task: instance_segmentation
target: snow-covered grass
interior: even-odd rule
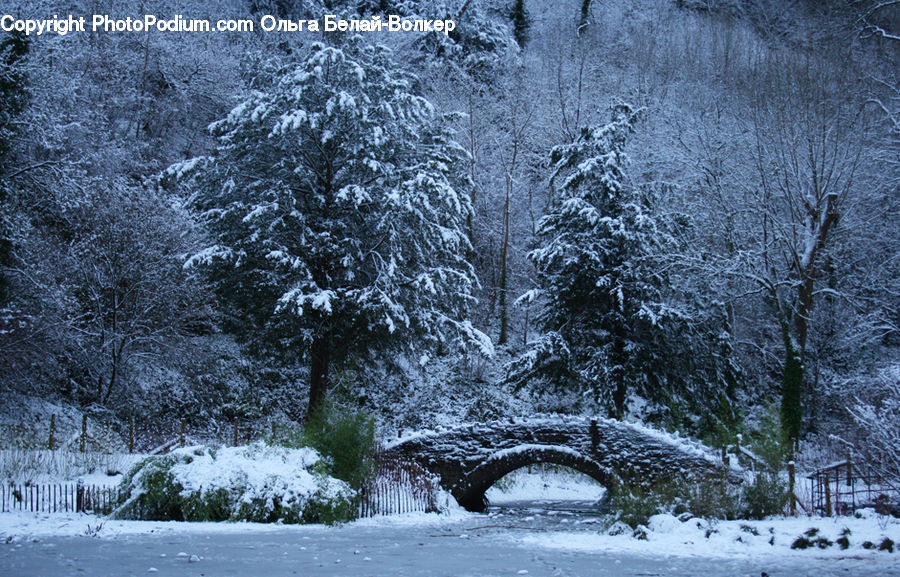
[[[129,473],[123,484],[124,503],[113,513],[114,517],[137,519],[202,521],[247,520],[251,521],[295,523],[328,522],[346,520],[354,515],[356,492],[345,483],[326,474],[326,464],[315,450],[308,448],[294,449],[272,446],[259,442],[246,446],[215,449],[202,446],[182,448],[165,455],[148,458]]]

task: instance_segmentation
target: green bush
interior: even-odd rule
[[[232,501],[232,492],[225,488],[218,488],[212,490],[200,492],[193,492],[179,499],[184,519],[191,521],[225,521],[231,519]],[[237,518],[251,520],[238,514]]]
[[[327,472],[334,477],[346,482],[354,489],[358,491],[366,481],[374,476],[375,427],[373,418],[362,413],[338,412],[331,404],[327,404],[311,416],[300,433],[288,436],[280,441],[287,447],[312,447],[326,458]]]
[[[788,489],[786,485],[776,474],[766,473],[760,473],[756,475],[755,483],[747,485],[743,491],[744,502],[743,515],[746,518],[762,520],[766,517],[782,513],[788,499]]]
[[[696,516],[708,519],[727,519],[731,520],[740,517],[740,509],[741,511],[739,492],[734,488],[721,480],[701,480],[690,485],[687,491],[687,510]]]
[[[129,518],[158,521],[181,521],[185,520],[180,500],[181,487],[177,484],[169,471],[173,465],[185,458],[172,455],[151,457],[134,466],[124,478],[121,485],[124,490],[120,491],[121,498],[120,507],[124,511],[120,518]],[[131,496],[136,489],[140,494]]]
[[[696,480],[692,481],[658,483],[650,488],[616,486],[611,491],[610,507],[615,513],[617,519],[635,528],[639,525],[646,525],[651,516],[661,513],[668,513],[678,515],[685,513],[709,519],[736,519],[740,511],[740,499],[731,488],[722,481],[710,480]]]
[[[772,472],[781,470],[791,452],[791,443],[782,429],[779,414],[780,408],[774,404],[768,404],[760,417],[758,428],[750,434],[749,446],[756,455],[761,458],[766,467]]]
[[[650,517],[660,512],[662,501],[658,493],[638,487],[623,487],[619,486],[613,490],[610,505],[618,520],[625,523],[634,529],[641,525],[646,525]]]
[[[809,548],[813,546],[813,541],[803,536],[799,536],[791,545],[791,549],[799,549],[801,550]]]
[[[686,497],[689,493],[689,487],[680,483],[668,482],[660,482],[648,488],[617,485],[611,489],[610,507],[615,512],[617,520],[624,522],[633,528],[647,524],[650,517],[660,513],[668,513],[679,514],[689,511],[689,501]]]
[[[847,550],[850,545],[849,537],[851,534],[851,530],[848,528],[844,528],[841,533],[841,535],[836,541],[842,550]]]

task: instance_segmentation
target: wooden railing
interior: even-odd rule
[[[864,469],[847,459],[816,471],[808,475],[812,509],[827,516],[849,514],[861,507],[870,507],[888,510],[900,501],[900,490],[893,484],[886,482],[878,475]]]
[[[0,485],[0,512],[22,511],[36,513],[49,513],[70,512],[100,514],[110,511],[118,501],[119,491],[117,487],[108,486],[86,485],[78,483],[15,485],[4,484]]]
[[[418,465],[389,458],[380,453],[376,458],[378,464],[375,478],[362,487],[360,499],[359,517],[368,517],[415,512],[429,512],[438,510],[436,499],[439,489],[438,478]]]

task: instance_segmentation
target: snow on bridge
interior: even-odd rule
[[[391,458],[414,463],[440,477],[443,488],[451,493],[462,506],[471,511],[482,511],[485,507],[485,490],[511,471],[536,463],[550,463],[569,467],[592,477],[608,488],[621,484],[648,487],[661,480],[720,477],[727,468],[711,449],[695,441],[637,424],[607,419],[552,416],[515,421],[497,421],[411,435],[397,440],[386,448],[385,455]],[[739,481],[736,471],[728,470],[729,481]]]

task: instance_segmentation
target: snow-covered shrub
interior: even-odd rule
[[[611,498],[611,507],[618,519],[634,528],[648,524],[651,517],[658,514],[668,514],[679,515],[684,513],[708,519],[733,519],[739,516],[742,511],[738,492],[723,482],[715,480],[687,480],[679,482],[661,482],[648,489],[637,487],[614,487]]]
[[[256,443],[248,446],[215,449],[201,446],[180,449],[166,455],[150,457],[136,466],[123,481],[123,502],[112,515],[119,518],[154,520],[279,522],[288,523],[331,523],[350,519],[355,515],[356,492],[345,483],[325,474],[325,462],[315,450],[308,448],[292,449]]]
[[[814,546],[820,549],[826,549],[832,546],[834,542],[819,534],[819,528],[810,528],[802,535],[796,538],[795,540],[791,545],[791,549],[806,549]]]
[[[673,502],[678,498],[674,496],[676,490],[673,483],[659,484],[651,489],[645,489],[638,487],[628,487],[618,486],[613,488],[611,499],[611,507],[618,520],[635,529],[648,524],[650,517],[669,510]]]
[[[743,492],[744,499],[742,517],[761,520],[766,517],[782,513],[788,499],[788,489],[783,481],[777,474],[759,473],[756,477],[755,482],[744,487]]]
[[[742,516],[743,511],[740,490],[719,480],[703,480],[688,486],[685,492],[685,501],[684,508],[695,516],[707,519],[734,519]],[[681,512],[676,508],[675,513]]]
[[[843,551],[849,549],[850,545],[849,537],[851,534],[851,530],[845,527],[842,531],[840,537],[835,541]]]

